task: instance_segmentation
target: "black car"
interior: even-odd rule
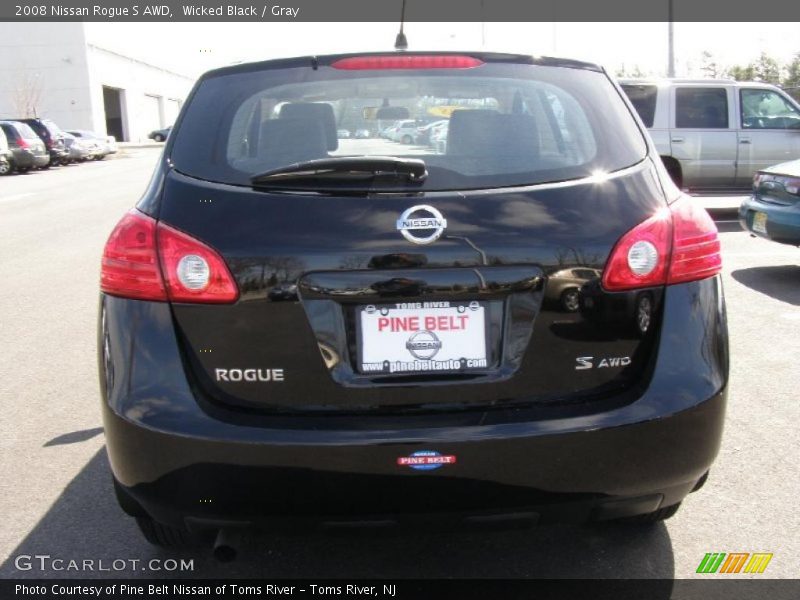
[[[24,118],[20,119],[13,119],[29,125],[44,143],[50,157],[49,165],[45,165],[41,168],[46,168],[51,165],[59,165],[69,161],[69,152],[67,148],[60,128],[52,120],[39,118]]]
[[[50,158],[44,143],[27,124],[16,121],[0,121],[0,125],[6,137],[9,149],[8,163],[9,167],[9,172],[14,171],[25,173],[34,168],[44,168],[49,164]]]
[[[148,138],[153,140],[157,142],[164,142],[168,137],[172,129],[172,125],[162,129],[152,131],[148,134]]]
[[[169,545],[216,534],[218,557],[231,557],[236,531],[247,528],[384,526],[423,524],[456,527],[487,524],[617,520],[651,522],[670,517],[688,494],[702,486],[720,446],[728,383],[728,346],[718,234],[714,223],[672,184],[648,136],[624,95],[602,68],[582,62],[516,55],[407,52],[294,58],[221,68],[202,75],[181,113],[143,199],[115,227],[103,252],[99,327],[99,359],[106,441],[118,499],[152,543]],[[428,104],[462,105],[450,118],[446,154],[379,141],[352,154],[338,141],[336,116],[356,112],[381,120],[412,118]],[[555,275],[566,268],[584,269],[599,279],[603,298],[629,300],[646,291],[656,308],[643,335],[630,335],[628,327],[601,331],[581,313],[543,302]]]

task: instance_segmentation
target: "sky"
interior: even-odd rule
[[[91,42],[194,77],[208,69],[233,63],[300,55],[385,50],[392,50],[398,23],[104,23],[86,23]],[[613,73],[623,66],[630,71],[635,67],[650,75],[665,75],[667,59],[667,23],[418,23],[405,23],[410,50],[479,50],[502,51],[580,59],[603,65]],[[800,50],[798,23],[779,23],[676,23],[674,27],[676,75],[682,77],[699,77],[702,51],[710,51],[721,66],[749,63],[763,51],[785,64]]]

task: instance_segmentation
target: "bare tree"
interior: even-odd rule
[[[38,117],[37,110],[41,99],[42,91],[41,81],[37,73],[26,72],[16,78],[16,81],[10,93],[12,105],[14,106],[15,113],[21,117]]]
[[[702,52],[701,59],[701,65],[700,69],[706,77],[713,78],[717,78],[721,76],[722,70],[716,60],[712,52],[706,50]]]

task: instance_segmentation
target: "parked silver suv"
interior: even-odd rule
[[[800,105],[778,87],[758,82],[739,82],[732,80],[625,80],[619,81],[650,133],[670,175],[680,187],[705,191],[740,189],[750,189],[754,172],[774,164],[800,158]]]

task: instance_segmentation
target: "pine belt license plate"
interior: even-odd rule
[[[487,365],[487,348],[486,307],[480,302],[432,302],[403,302],[394,304],[362,306],[358,308],[359,340],[359,369],[362,373],[389,374],[417,373],[458,372],[486,369]]]

